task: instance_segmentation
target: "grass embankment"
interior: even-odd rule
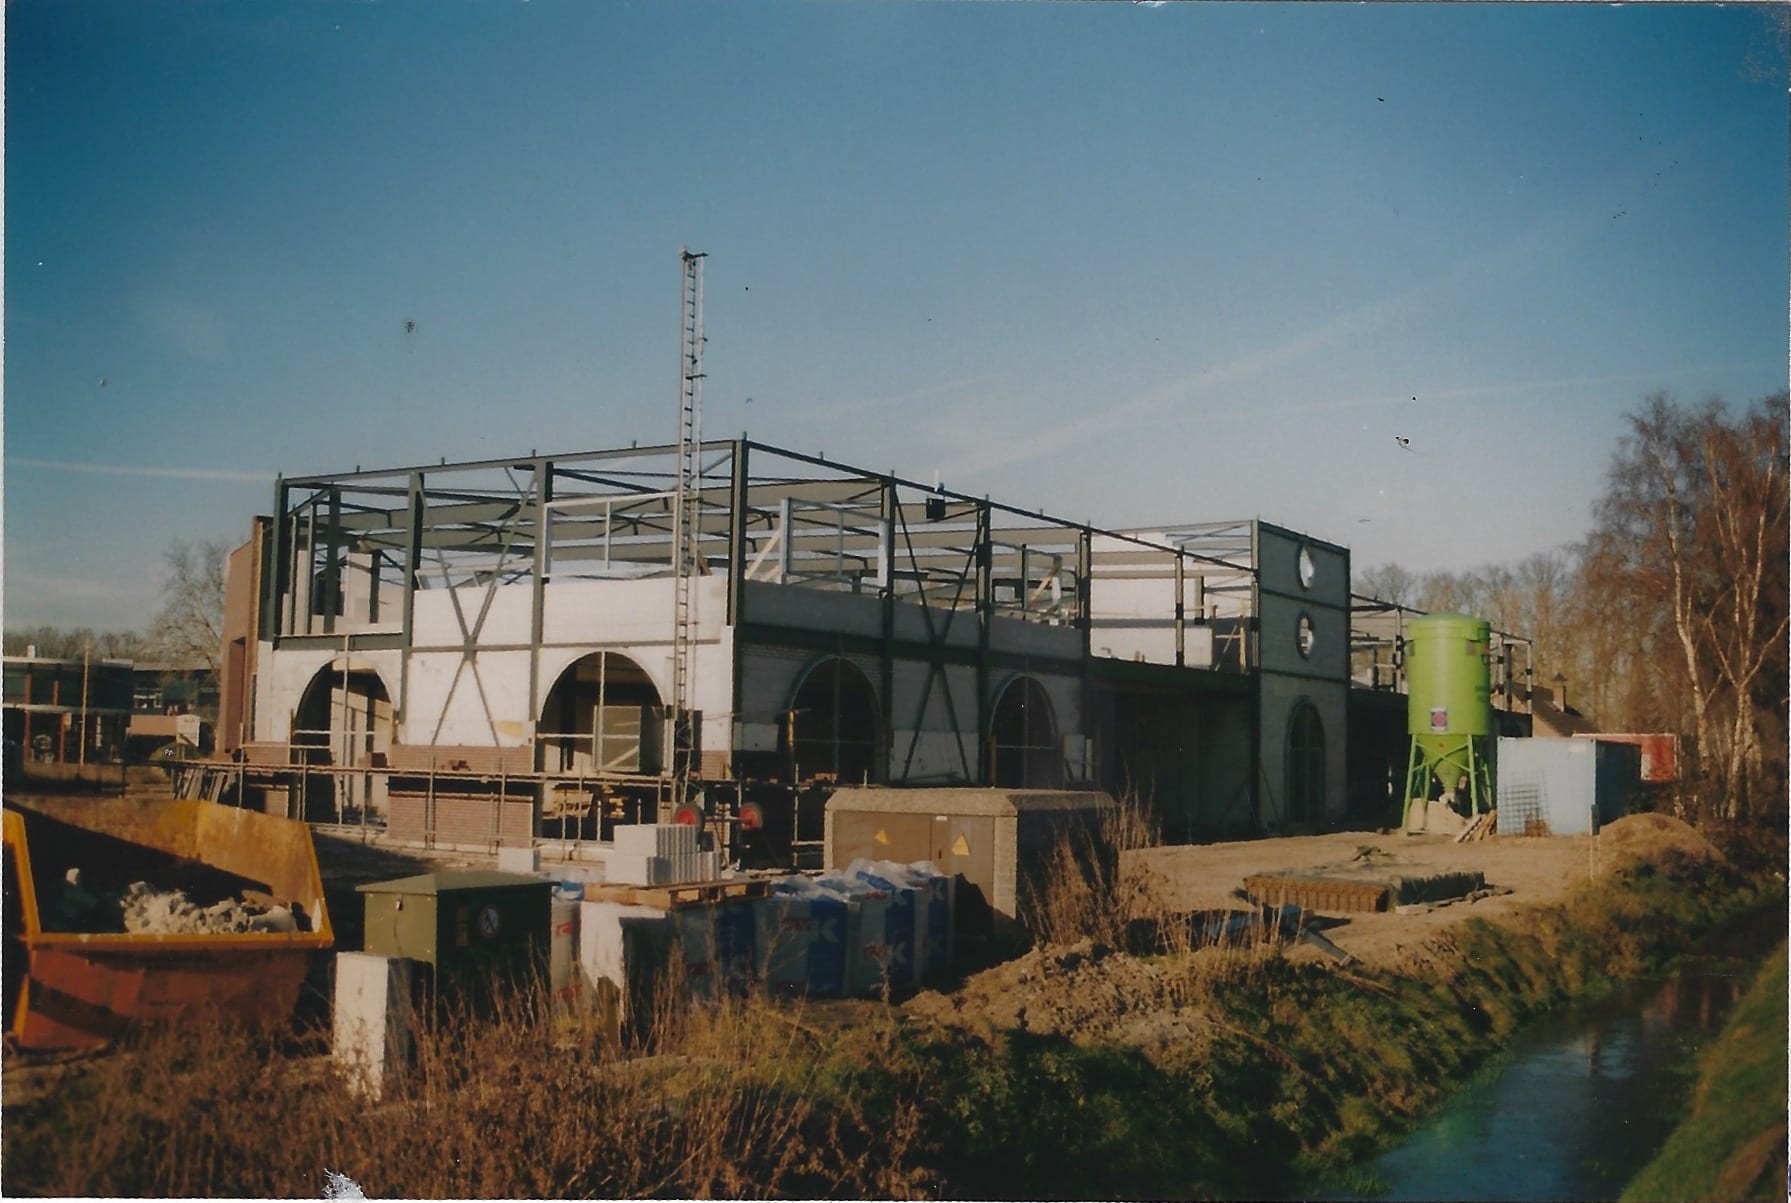
[[[1757,974],[1751,989],[1736,1006],[1716,1042],[1700,1058],[1700,1077],[1687,1115],[1655,1159],[1633,1179],[1622,1195],[1623,1200],[1764,1200],[1784,1198],[1787,1168],[1786,1096],[1787,954],[1783,943]]]
[[[1151,999],[1117,991],[1118,1007],[1151,1010],[1140,1019],[1175,1023],[1177,1039],[1148,1045],[1104,1029],[1071,1035],[921,1019],[910,1010],[865,1006],[801,1010],[748,1001],[666,1022],[655,1058],[631,1057],[528,1006],[513,1006],[495,1023],[447,1023],[420,1040],[415,1070],[378,1106],[355,1103],[324,1062],[269,1040],[221,1031],[159,1032],[95,1062],[35,1103],[6,1108],[3,1169],[7,1194],[317,1196],[326,1168],[346,1174],[375,1196],[508,1196],[1255,1197],[1292,1189],[1306,1172],[1345,1165],[1408,1127],[1531,1016],[1664,964],[1676,950],[1776,892],[1706,865],[1621,871],[1512,927],[1466,922],[1403,973],[1289,960],[1273,943],[1106,959],[1152,972],[1165,993]],[[1075,959],[1033,954],[1030,972]]]

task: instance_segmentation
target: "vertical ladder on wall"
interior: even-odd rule
[[[683,275],[677,480],[673,500],[672,558],[675,582],[671,722],[672,803],[675,814],[689,801],[691,779],[699,767],[695,764],[696,733],[690,707],[692,666],[697,624],[695,578],[700,572],[701,405],[703,334],[703,254],[680,249]]]

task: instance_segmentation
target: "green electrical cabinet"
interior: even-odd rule
[[[364,952],[408,959],[425,965],[438,986],[480,995],[496,981],[522,982],[547,972],[552,883],[539,878],[498,871],[447,871],[359,885],[365,904]]]

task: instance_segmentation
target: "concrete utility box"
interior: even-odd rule
[[[1105,792],[967,788],[898,789],[869,787],[836,790],[825,806],[825,844],[829,868],[844,868],[857,858],[908,863],[931,862],[941,873],[959,878],[956,907],[959,931],[969,934],[1008,932],[1020,923],[1032,885],[1062,834],[1091,849],[1101,849],[1101,821],[1117,808]]]
[[[1595,834],[1600,826],[1625,814],[1640,783],[1641,749],[1636,745],[1564,739],[1500,738],[1497,749],[1498,834],[1502,836]]]
[[[402,959],[347,951],[336,956],[332,1057],[347,1073],[350,1088],[356,1095],[376,1101],[383,1095],[388,1079],[401,1070],[410,1057],[411,1037],[410,965]]]
[[[544,879],[491,871],[448,871],[358,886],[365,899],[365,952],[381,956],[406,958],[430,967],[437,985],[455,984],[476,990],[499,976],[515,980],[546,969],[551,922],[552,883]]]

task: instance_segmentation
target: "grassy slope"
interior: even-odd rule
[[[1769,1199],[1784,1198],[1786,1165],[1786,1111],[1787,953],[1783,944],[1758,974],[1749,992],[1735,1008],[1717,1041],[1701,1058],[1701,1077],[1688,1114],[1654,1161],[1645,1167],[1624,1191],[1623,1200]]]
[[[375,1196],[666,1196],[1251,1197],[1295,1189],[1306,1172],[1345,1165],[1405,1131],[1532,1016],[1661,964],[1688,942],[1764,900],[1761,888],[1730,878],[1642,871],[1614,876],[1513,926],[1467,922],[1405,974],[1290,963],[1270,948],[1168,959],[1186,978],[1174,1007],[1200,1034],[1170,1057],[1088,1040],[936,1027],[871,1007],[859,1022],[825,1029],[762,1002],[694,1021],[654,1062],[628,1061],[522,1010],[502,1024],[472,1025],[423,1042],[410,1085],[373,1110],[347,1099],[321,1066],[238,1034],[170,1033],[95,1064],[91,1073],[45,1101],[5,1113],[4,1187],[8,1194],[317,1196],[324,1167],[348,1174]]]

